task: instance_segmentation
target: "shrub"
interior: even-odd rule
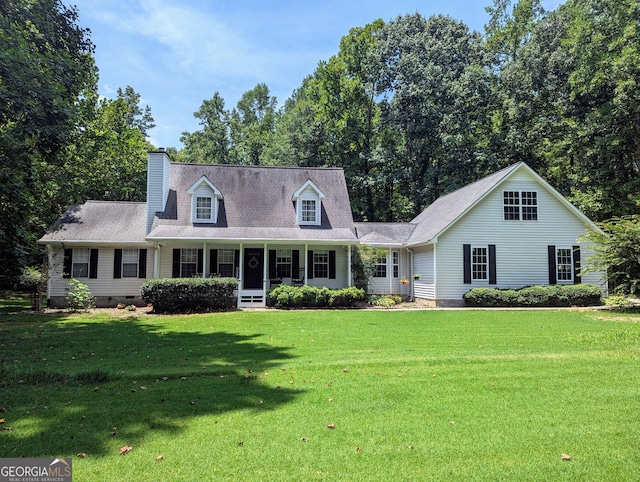
[[[319,288],[308,285],[297,287],[282,284],[269,292],[269,305],[278,308],[322,307],[352,307],[356,303],[365,299],[365,294],[364,290],[354,287],[339,289],[330,289],[325,287]]]
[[[66,298],[68,309],[75,311],[85,311],[95,307],[95,298],[87,285],[75,279],[70,279]]]
[[[233,293],[237,286],[237,278],[174,278],[172,279],[160,279],[150,280],[144,283],[141,288],[141,296],[144,301],[153,305],[154,311],[158,313],[186,313],[216,311],[223,311],[233,308]]]
[[[383,307],[393,307],[402,302],[402,297],[395,295],[374,295],[370,297],[369,302],[372,306]]]
[[[544,307],[567,306],[593,306],[601,303],[601,291],[597,286],[590,284],[531,286],[518,289],[475,288],[462,295],[465,303],[472,306],[497,307]]]

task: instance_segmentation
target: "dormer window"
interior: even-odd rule
[[[307,180],[292,196],[292,200],[296,202],[296,213],[298,225],[314,225],[318,226],[321,225],[321,203],[325,196],[315,184],[311,180]]]
[[[191,195],[191,221],[194,223],[216,223],[219,209],[219,201],[222,197],[221,192],[208,180],[206,176],[202,176],[199,180],[188,189],[187,193]]]

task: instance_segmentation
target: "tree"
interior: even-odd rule
[[[495,168],[496,163],[491,152],[487,150],[491,101],[491,84],[488,70],[489,60],[480,35],[470,31],[465,24],[444,16],[435,16],[425,19],[419,14],[401,16],[388,23],[380,35],[378,45],[383,79],[378,88],[378,94],[387,96],[382,110],[384,122],[395,128],[402,137],[401,155],[405,160],[404,177],[399,180],[404,188],[403,194],[414,202],[414,216],[440,196],[476,179]]]
[[[607,272],[610,286],[619,294],[640,295],[640,214],[622,217],[616,217],[598,224],[600,230],[593,229],[585,235],[585,239],[594,243],[594,255],[587,258],[587,263],[584,272],[601,271]]]
[[[184,161],[188,162],[221,164],[230,162],[229,114],[224,107],[225,103],[219,92],[215,92],[213,97],[209,100],[205,100],[200,108],[194,115],[200,122],[202,129],[193,133],[183,132],[180,140],[186,145],[181,153],[184,153]]]
[[[3,221],[0,225],[0,286],[11,286],[35,249],[35,239],[43,222],[39,210],[48,203],[38,184],[38,167],[44,164],[55,165],[60,162],[59,155],[68,143],[79,113],[79,99],[96,88],[96,69],[91,55],[94,49],[87,30],[76,25],[78,14],[75,8],[67,8],[58,0],[5,0],[0,5],[0,217]]]

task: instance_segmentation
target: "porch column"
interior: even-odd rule
[[[263,264],[263,291],[266,295],[267,288],[268,266],[267,267],[268,261],[268,243],[264,243]]]
[[[389,279],[389,293],[393,293],[393,259],[392,250],[390,247],[388,251],[387,262],[387,275]]]
[[[155,244],[154,255],[154,271],[153,278],[158,280],[159,276],[159,266],[160,248],[160,244],[156,242]]]
[[[351,245],[348,245],[348,265],[347,269],[348,277],[348,287],[352,287],[352,268],[351,270],[352,262],[352,252]]]
[[[308,283],[308,268],[309,270],[308,261],[308,244],[305,244],[304,255],[304,261],[305,265],[304,272],[304,284],[307,285]]]
[[[206,278],[207,276],[207,244],[205,241],[203,244],[203,259],[202,274],[202,278]]]
[[[244,256],[243,243],[240,243],[239,258],[238,280],[237,297],[237,307],[240,307],[241,294],[242,284],[243,270],[244,260],[243,262]]]

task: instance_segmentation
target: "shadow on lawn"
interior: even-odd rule
[[[224,428],[214,417],[231,411],[246,410],[253,411],[270,410],[293,400],[301,391],[268,384],[269,371],[285,369],[281,365],[291,358],[286,349],[257,341],[261,334],[243,335],[223,331],[199,332],[165,330],[161,317],[157,324],[143,318],[65,323],[59,323],[61,318],[32,315],[31,322],[5,323],[8,315],[4,315],[0,328],[0,406],[6,411],[0,415],[6,421],[0,428],[0,457],[16,457],[73,456],[81,451],[92,456],[113,454],[114,446],[139,444],[154,431],[179,434],[189,419],[206,416],[201,423],[207,423],[213,440]],[[215,315],[211,315],[211,325],[216,326]],[[190,318],[184,318],[187,329]]]

